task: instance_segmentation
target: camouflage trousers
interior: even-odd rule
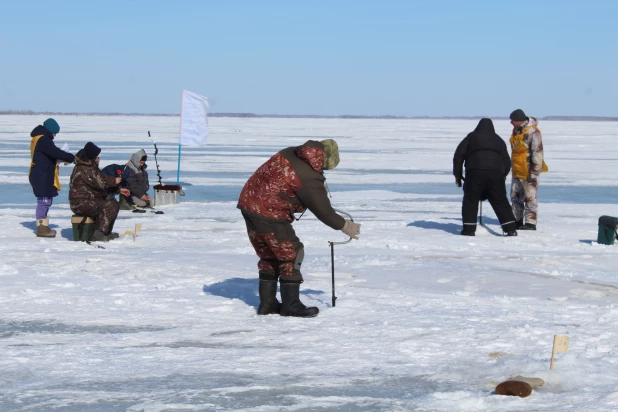
[[[119,203],[114,199],[72,199],[70,202],[70,206],[73,213],[84,216],[94,217],[96,220],[95,227],[106,235],[110,234],[119,212]]]
[[[303,279],[300,269],[304,255],[304,249],[291,224],[287,222],[259,217],[241,210],[246,224],[249,239],[256,253],[260,259],[258,263],[259,278],[265,280],[276,280],[280,278],[285,281],[302,283]]]
[[[511,190],[510,194],[512,207],[514,216],[517,221],[521,221],[525,216],[525,223],[537,225],[538,201],[538,179],[535,183],[530,183],[526,180],[513,178],[511,185]]]

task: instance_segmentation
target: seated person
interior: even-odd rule
[[[101,149],[89,141],[75,156],[75,166],[70,179],[69,201],[71,210],[77,215],[94,217],[96,221],[92,241],[106,241],[117,238],[118,234],[112,234],[113,226],[119,211],[119,203],[114,199],[108,199],[109,194],[118,193],[129,196],[129,190],[119,187],[122,177],[111,177],[103,175],[99,168],[99,156]]]
[[[126,187],[130,192],[130,196],[126,196],[127,204],[142,208],[147,208],[151,207],[151,199],[147,193],[150,188],[146,162],[147,156],[146,152],[142,149],[132,155],[131,158],[124,168],[123,172],[121,177],[126,181]]]

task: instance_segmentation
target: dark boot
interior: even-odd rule
[[[475,232],[473,231],[468,231],[464,229],[464,230],[461,231],[461,235],[466,236],[475,236]]]
[[[523,218],[520,220],[516,221],[516,229],[520,229],[524,224]]]
[[[518,236],[518,234],[516,230],[514,230],[506,232],[505,236]]]
[[[319,311],[318,307],[307,307],[299,300],[299,293],[300,283],[280,282],[280,288],[282,300],[282,305],[280,313],[281,316],[308,317],[314,317],[318,315]]]
[[[277,300],[276,296],[277,290],[277,280],[266,280],[260,279],[259,284],[259,290],[260,304],[256,314],[260,315],[279,314],[281,310],[281,303]]]
[[[91,241],[96,242],[106,242],[108,241],[108,237],[104,235],[105,234],[101,231],[97,229],[93,233]]]
[[[111,233],[107,235],[106,236],[108,240],[113,240],[118,238],[121,236],[117,233]]]
[[[527,223],[523,225],[518,229],[521,230],[536,230],[536,225],[534,224]]]
[[[49,229],[49,225],[48,227],[49,222],[48,218],[44,218],[46,219],[41,219],[37,220],[37,237],[54,238],[56,237],[56,231],[54,230]]]

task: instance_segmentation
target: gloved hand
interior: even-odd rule
[[[537,183],[537,178],[533,176],[532,176],[526,180],[528,181],[526,182],[533,184]]]
[[[345,222],[344,227],[340,230],[344,233],[350,237],[354,239],[358,240],[358,236],[360,233],[360,227],[361,225],[346,219]]]
[[[461,187],[462,186],[462,182],[461,177],[456,177],[456,183],[457,187]]]

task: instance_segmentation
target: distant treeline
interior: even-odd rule
[[[271,114],[237,113],[209,113],[209,117],[226,117],[249,118],[299,118],[322,119],[424,119],[446,119],[472,120],[486,117],[490,117],[494,119],[506,119],[509,117],[503,116],[494,117],[485,115],[481,116],[407,116],[379,115],[372,116],[356,115],[293,115]],[[158,113],[115,113],[111,112],[101,113],[52,112],[36,112],[29,110],[0,110],[0,115],[46,115],[50,116],[55,115],[92,116],[156,116],[179,117],[178,113],[174,114]],[[538,118],[542,120],[579,121],[618,121],[618,117],[590,116],[547,116]]]

